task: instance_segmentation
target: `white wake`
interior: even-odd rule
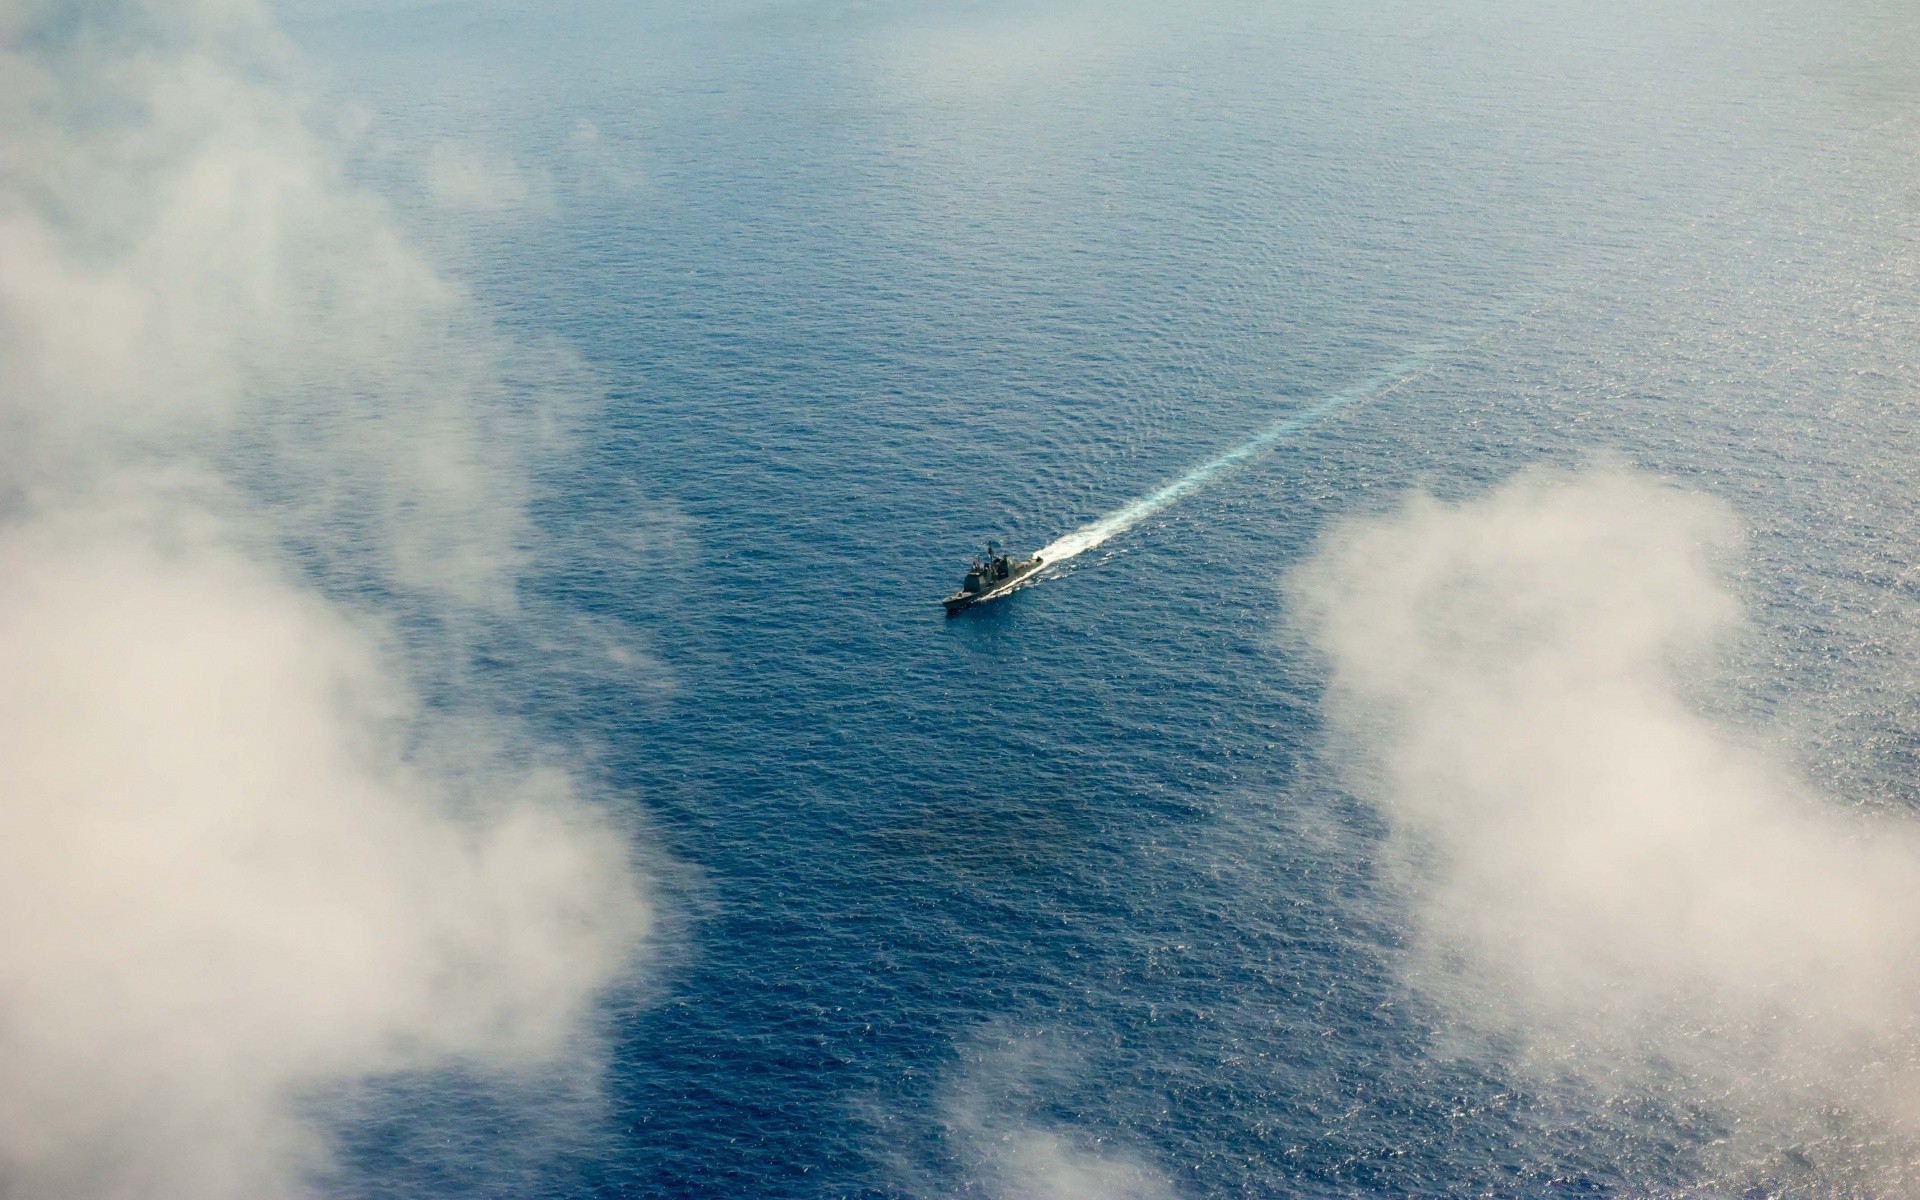
[[[1264,450],[1290,437],[1301,429],[1341,409],[1387,391],[1428,369],[1438,355],[1458,344],[1455,340],[1416,345],[1407,355],[1352,386],[1325,396],[1281,419],[1235,447],[1199,465],[1186,474],[1041,548],[1033,556],[1052,566],[1098,546],[1161,511]]]

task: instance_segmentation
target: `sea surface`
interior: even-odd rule
[[[1727,1177],[1714,1115],[1654,1094],[1623,1107],[1538,1082],[1489,1046],[1465,1047],[1401,976],[1401,929],[1369,854],[1385,829],[1325,753],[1321,665],[1286,624],[1281,581],[1337,519],[1389,509],[1413,487],[1459,499],[1532,466],[1627,465],[1726,500],[1749,530],[1739,582],[1756,630],[1707,703],[1785,738],[1783,750],[1844,803],[1904,810],[1919,802],[1914,640],[1919,603],[1920,7],[1869,0],[1071,4],[786,2],[687,4],[445,2],[287,6],[286,26],[330,113],[361,113],[356,165],[511,335],[577,355],[595,390],[574,449],[540,474],[541,556],[524,587],[559,633],[490,667],[540,735],[573,751],[646,828],[666,921],[643,987],[609,999],[603,1091],[566,1139],[532,1135],[455,1088],[419,1087],[346,1121],[342,1194],[567,1197],[1209,1196],[1822,1194],[1842,1183],[1775,1164]],[[1005,600],[949,620],[937,605],[984,539],[1029,553],[1284,425],[1254,451]],[[1009,1154],[1106,1166],[1008,1175]],[[464,1142],[422,1113],[466,1105]],[[429,178],[436,152],[474,171]]]

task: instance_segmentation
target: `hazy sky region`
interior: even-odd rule
[[[1910,463],[1920,428],[1920,15],[1896,3],[1123,2],[342,0],[0,0],[0,1200],[698,1196],[1144,1200],[1285,1196],[1895,1196],[1920,1186],[1920,500]],[[1048,560],[1031,585],[949,619],[937,603],[984,540]]]

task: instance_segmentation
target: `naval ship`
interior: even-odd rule
[[[1043,564],[1039,557],[1018,561],[1000,552],[996,543],[988,541],[984,560],[975,558],[964,579],[961,590],[942,599],[949,617],[974,604],[995,598],[1012,590],[1036,572]]]

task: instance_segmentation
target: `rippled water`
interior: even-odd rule
[[[570,1147],[499,1172],[494,1149],[416,1144],[401,1118],[355,1133],[362,1191],[624,1196],[895,1196],[993,1191],[981,1143],[1039,1129],[1151,1165],[1192,1196],[1674,1191],[1708,1184],[1715,1117],[1654,1096],[1616,1107],[1527,1081],[1492,1048],[1465,1049],[1397,980],[1397,921],[1370,864],[1380,822],[1321,761],[1318,667],[1281,633],[1279,579],[1336,515],[1377,510],[1411,485],[1463,496],[1530,463],[1576,464],[1606,453],[1729,499],[1753,531],[1744,580],[1760,627],[1720,707],[1795,730],[1794,755],[1853,803],[1913,804],[1917,423],[1920,16],[1902,4],[1206,4],[1185,8],[745,2],[688,15],[641,5],[546,10],[457,1],[292,17],[330,97],[367,106],[393,149],[366,162],[511,328],[573,347],[606,384],[590,440],[547,481],[545,596],[643,645],[629,679],[563,669],[606,645],[575,637],[542,663],[502,662],[532,721],[589,752],[653,825],[678,921],[651,992],[619,1016],[605,1109]],[[980,540],[1039,548],[1303,413],[1312,418],[1003,602],[947,621],[936,602]],[[410,188],[405,166],[444,138],[518,164],[507,211],[447,215]],[[1357,395],[1367,382],[1425,353],[1403,384]]]

